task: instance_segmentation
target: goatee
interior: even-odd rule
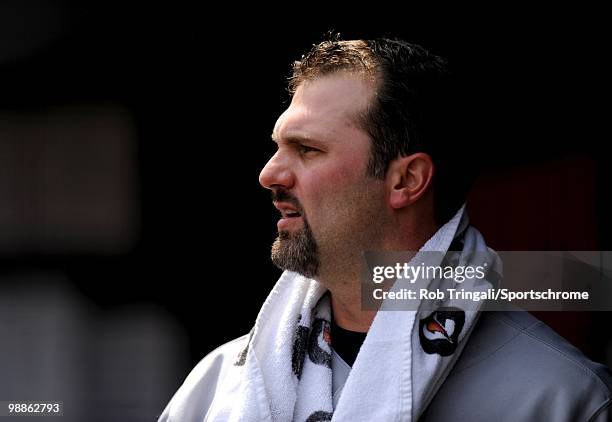
[[[318,248],[315,240],[304,214],[302,214],[304,227],[295,233],[291,233],[287,231],[280,231],[278,237],[273,243],[271,256],[273,264],[283,270],[287,270],[296,272],[308,278],[313,278],[318,275],[319,267],[319,259]]]

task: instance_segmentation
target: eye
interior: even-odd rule
[[[297,146],[300,153],[301,154],[305,154],[313,152],[317,152],[321,151],[317,149],[306,145],[301,144]]]

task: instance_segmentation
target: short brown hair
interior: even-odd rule
[[[375,76],[377,62],[366,42],[362,40],[351,40],[346,41],[332,40],[325,41],[317,45],[306,55],[302,56],[301,60],[293,62],[293,72],[289,80],[289,92],[294,93],[298,86],[305,81],[314,79],[318,76],[344,71],[361,74]]]

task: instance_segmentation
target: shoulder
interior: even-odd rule
[[[532,315],[523,311],[483,312],[477,325],[460,358],[434,400],[431,407],[435,404],[452,407],[452,400],[461,397],[468,409],[472,407],[497,415],[499,420],[528,420],[589,421],[606,412],[612,400],[612,375],[606,367],[589,360],[577,349]]]
[[[241,353],[245,349],[250,335],[247,334],[224,344],[216,348],[202,359],[194,368],[186,378],[181,388],[185,387],[188,388],[197,385],[204,379],[212,378],[211,375],[215,376],[222,373],[224,368],[228,366],[232,366],[239,362]]]
[[[222,345],[211,352],[200,361],[189,374],[168,404],[158,421],[188,421],[201,419],[212,402],[220,386],[220,381],[226,378],[230,369],[240,364],[240,359],[249,341],[249,335],[247,334]]]

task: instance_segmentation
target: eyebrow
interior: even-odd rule
[[[285,142],[293,144],[297,143],[308,142],[322,142],[316,138],[301,135],[295,134],[297,135],[292,135],[286,138],[285,137]],[[277,143],[280,141],[274,132],[271,134],[271,138],[273,142]]]

